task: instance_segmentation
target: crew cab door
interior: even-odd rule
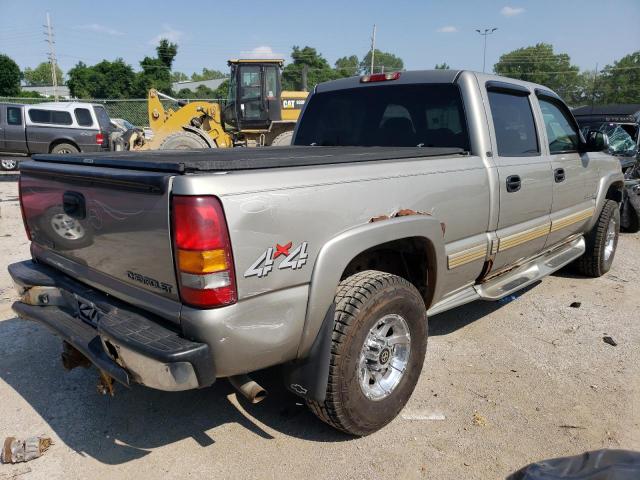
[[[597,170],[590,162],[588,153],[579,153],[580,136],[578,126],[566,105],[554,93],[537,90],[539,108],[545,125],[543,148],[553,170],[553,187],[550,234],[547,241],[547,246],[551,246],[582,230],[594,213],[598,179]]]
[[[28,153],[25,129],[25,124],[23,116],[23,108],[19,106],[3,105],[0,108],[0,137],[0,150],[13,153]]]
[[[528,88],[510,83],[490,81],[487,85],[487,94],[491,121],[494,162],[497,168],[499,180],[499,210],[497,231],[498,243],[491,248],[495,254],[493,271],[514,264],[521,260],[534,255],[543,249],[549,232],[552,195],[551,165],[547,157],[541,154],[539,135],[532,105],[532,93]]]

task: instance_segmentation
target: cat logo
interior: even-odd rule
[[[286,99],[282,101],[283,103],[283,109],[300,109],[304,105],[305,101],[304,99]]]

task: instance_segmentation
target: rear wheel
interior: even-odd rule
[[[291,131],[288,131],[281,133],[275,137],[271,143],[271,146],[290,146],[292,141],[293,133],[292,129]]]
[[[52,154],[70,154],[79,153],[79,149],[73,145],[72,144],[64,143],[60,143],[53,147],[51,151]]]
[[[164,138],[159,146],[159,150],[177,150],[200,149],[210,148],[206,141],[196,134],[189,132],[183,131],[179,132],[173,133]]]
[[[333,427],[353,435],[362,436],[375,432],[395,418],[410,398],[419,377],[426,352],[427,336],[426,310],[422,297],[415,287],[403,278],[379,271],[364,271],[347,278],[339,285],[335,299],[336,306],[335,321],[332,339],[329,380],[324,402],[308,401],[309,407],[319,418]]]
[[[591,277],[600,277],[610,270],[616,252],[620,228],[620,210],[617,202],[610,200],[606,200],[597,222],[592,229],[586,236],[586,249],[585,254],[576,261],[576,268],[581,274]]]

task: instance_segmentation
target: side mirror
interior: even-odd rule
[[[608,150],[609,146],[609,140],[607,134],[599,131],[591,130],[586,134],[586,142],[584,146],[584,151],[589,152],[596,152]]]

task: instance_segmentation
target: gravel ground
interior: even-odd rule
[[[189,478],[378,478],[499,479],[533,461],[603,448],[640,449],[640,235],[622,235],[612,271],[600,279],[582,279],[563,272],[546,279],[507,304],[478,302],[431,318],[429,346],[422,376],[413,396],[401,416],[380,432],[362,439],[351,439],[322,424],[294,397],[281,389],[276,369],[257,375],[272,395],[256,407],[238,399],[225,381],[203,391],[167,393],[136,387],[128,391],[120,387],[112,399],[96,394],[97,373],[94,369],[65,372],[59,362],[60,341],[39,325],[17,319],[9,308],[15,297],[5,265],[29,257],[28,246],[20,219],[15,174],[0,174],[0,386],[0,441],[7,436],[51,435],[55,443],[42,458],[20,465],[0,465],[0,479],[101,478]],[[616,347],[603,342],[604,334],[615,338]]]

